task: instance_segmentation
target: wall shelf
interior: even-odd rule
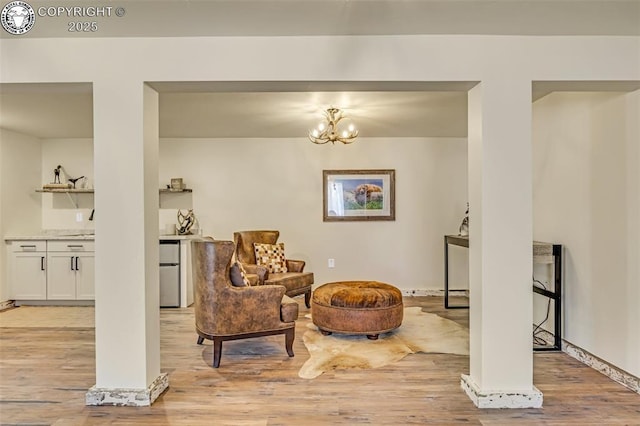
[[[94,193],[94,189],[77,189],[71,188],[67,189],[59,188],[60,189],[57,188],[53,189],[36,189],[36,192],[43,193]]]
[[[35,192],[42,193],[94,193],[94,189],[76,189],[72,188],[66,189],[60,188],[60,189],[57,188],[53,189],[36,189]],[[185,189],[176,190],[170,189],[160,189],[159,192],[164,194],[165,193],[191,193],[192,189],[185,188]]]
[[[77,209],[79,206],[78,200],[71,196],[71,194],[94,194],[94,189],[85,189],[63,188],[44,188],[40,189],[36,189],[35,192],[40,193],[67,194],[67,195],[74,206]],[[170,189],[160,188],[159,191],[160,195],[165,194],[176,194],[191,193],[194,191],[188,188],[180,189]]]
[[[189,188],[178,189],[164,188],[159,188],[159,201],[158,199],[160,209],[176,209],[185,208],[189,209],[193,207],[192,194],[193,190]]]
[[[166,193],[177,193],[192,192],[192,189],[187,188],[181,189],[168,189],[162,188],[158,191],[163,194]]]
[[[44,188],[40,189],[36,189],[37,194],[38,193],[66,194],[73,205],[77,210],[79,207],[78,197],[72,197],[71,194],[93,194],[95,189],[87,189],[83,188],[79,189],[73,188]]]

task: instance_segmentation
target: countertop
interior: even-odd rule
[[[84,234],[80,235],[78,234],[72,235],[50,234],[42,234],[38,235],[23,235],[19,236],[15,235],[5,236],[4,240],[8,242],[13,241],[28,241],[51,240],[70,240],[93,241],[95,236],[96,235],[90,234]]]
[[[83,234],[77,233],[73,234],[69,233],[60,234],[54,233],[40,233],[42,234],[20,235],[8,235],[4,237],[5,242],[16,241],[28,241],[51,240],[69,240],[92,241],[96,238],[94,234]],[[185,240],[200,238],[202,237],[198,235],[159,235],[159,241]]]
[[[159,239],[162,240],[187,240],[192,239],[203,238],[202,236],[198,235],[159,235]]]

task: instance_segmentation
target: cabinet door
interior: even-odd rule
[[[93,300],[95,296],[94,285],[95,287],[95,278],[94,253],[76,253],[77,261],[75,262],[76,286],[76,298],[79,300]]]
[[[54,300],[76,300],[76,285],[75,258],[74,253],[67,253],[61,252],[59,253],[49,253],[47,257],[48,262],[47,281],[47,299]]]
[[[16,300],[44,300],[47,298],[46,263],[45,253],[31,252],[33,253],[11,253],[11,280],[12,298]]]

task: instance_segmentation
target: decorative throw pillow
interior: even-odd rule
[[[239,287],[250,286],[251,284],[248,278],[245,270],[241,263],[236,261],[230,268],[230,280],[234,286]]]
[[[269,273],[288,273],[285,260],[284,243],[270,244],[254,243],[254,248],[256,259],[256,264],[259,265],[264,266],[268,269]]]

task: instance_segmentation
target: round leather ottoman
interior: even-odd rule
[[[403,317],[403,305],[401,292],[395,286],[375,281],[347,281],[327,283],[319,287],[312,293],[311,310],[312,321],[325,336],[333,332],[348,334],[365,334],[368,338],[373,340],[377,339],[379,334],[393,330],[401,325]]]

